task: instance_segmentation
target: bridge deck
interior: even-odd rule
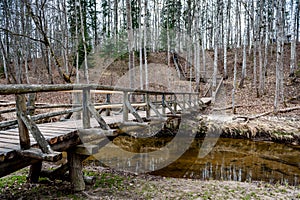
[[[70,119],[65,121],[41,124],[37,124],[39,129],[45,138],[49,143],[52,149],[56,151],[63,151],[70,147],[75,146],[81,143],[79,136],[78,129],[82,128],[82,120],[74,120]],[[15,160],[20,158],[18,151],[21,151],[20,147],[19,132],[18,127],[13,129],[9,129],[4,131],[0,131],[0,165],[4,162]],[[109,116],[102,116],[106,123],[109,124],[122,123],[122,113]],[[30,139],[32,147],[38,147],[37,143],[30,133]],[[99,127],[99,125],[95,119],[91,117],[91,127]],[[147,116],[145,111],[138,111],[138,113],[142,118]],[[135,118],[133,115],[129,113],[128,120],[131,121]],[[151,117],[156,114],[151,110]],[[161,108],[157,110],[161,112]]]

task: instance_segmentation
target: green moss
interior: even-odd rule
[[[27,179],[26,181],[26,176],[24,175],[13,175],[8,177],[2,178],[0,180],[0,188],[3,189],[9,187],[11,187],[16,184],[18,185],[26,183]]]
[[[114,187],[120,189],[122,189],[122,184],[125,180],[125,178],[118,175],[103,173],[98,177],[95,183],[94,188],[103,187],[113,188]]]

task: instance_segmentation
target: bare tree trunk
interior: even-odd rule
[[[5,48],[3,44],[2,38],[0,35],[0,44],[2,55],[3,63],[5,78],[7,83],[11,82],[9,80],[9,78],[7,66],[8,61],[7,54],[5,50]]]
[[[128,43],[129,61],[129,68],[130,84],[130,88],[134,88],[134,52],[133,34],[132,25],[131,7],[131,0],[126,0],[127,18],[127,25]]]
[[[145,22],[144,27],[144,54],[145,70],[145,85],[147,91],[148,89],[148,69],[147,52],[147,27],[148,19],[147,14],[148,6],[147,1],[149,0],[144,0],[144,24]]]
[[[118,0],[114,0],[114,38],[115,46],[117,46],[118,40]],[[116,48],[119,50],[119,47]]]
[[[235,96],[237,80],[237,65],[238,49],[238,24],[239,8],[237,4],[236,8],[235,31],[235,49],[234,66],[234,75],[233,82],[232,99],[232,109],[234,115],[236,113],[235,100]]]
[[[224,15],[225,16],[224,19],[225,26],[224,27],[223,45],[224,53],[224,71],[223,78],[226,79],[228,78],[227,65],[227,53],[228,39],[228,35],[229,19],[228,12],[231,12],[228,10],[228,6],[225,6]],[[230,0],[228,2],[229,4]],[[225,4],[225,1],[224,2]]]
[[[54,83],[53,76],[52,67],[51,56],[50,49],[48,46],[47,51],[47,57],[48,55],[47,59],[48,63],[47,61],[47,67],[50,81],[51,85],[52,84]]]
[[[239,86],[239,88],[243,88],[244,86],[244,81],[246,77],[247,60],[247,53],[246,49],[247,43],[247,19],[245,15],[244,19],[244,23],[245,25],[244,29],[243,44],[243,56],[242,73],[241,80]]]
[[[291,8],[292,6],[291,13],[292,18],[291,21],[291,55],[290,72],[290,77],[293,77],[295,72],[296,66],[296,15],[297,3],[293,1],[295,1],[296,0],[291,0]]]
[[[65,47],[64,51],[65,67],[66,73],[70,74],[69,73],[69,43],[68,26],[68,22],[67,9],[67,5],[66,0],[64,0],[63,3],[64,20],[64,47]]]
[[[257,30],[258,32],[259,44],[258,48],[259,54],[259,93],[258,91],[259,97],[263,96],[263,78],[263,64],[262,41],[262,35],[260,29],[261,26],[262,28],[263,14],[263,3],[264,2],[260,1],[259,9],[260,13],[259,20],[259,26]]]
[[[283,48],[283,13],[283,7],[282,0],[277,0],[277,4],[276,2],[277,7],[276,26],[276,30],[277,36],[276,34],[277,44],[277,49],[276,68],[276,87],[274,105],[274,111],[276,112],[278,109],[281,93],[281,78],[283,65],[282,67]]]
[[[215,27],[214,34],[214,62],[212,86],[212,95],[213,103],[215,102],[216,98],[217,81],[218,65],[218,52],[219,38],[220,32],[219,25],[220,13],[220,9],[219,4],[216,9],[216,18],[214,26]]]
[[[265,85],[267,72],[268,60],[268,56],[269,40],[269,17],[267,14],[266,25],[265,42],[264,63],[263,69],[262,74],[263,72],[262,88],[263,95],[265,95],[266,91],[265,93]],[[270,2],[267,2],[267,12],[269,9],[269,5],[268,3]]]
[[[80,0],[77,2],[79,2],[79,6],[81,26],[81,33],[83,42],[84,52],[84,80],[88,85],[89,83],[89,74],[88,70],[87,55],[88,57],[87,52],[87,44],[85,34],[83,18],[82,8]]]
[[[253,82],[254,88],[256,92],[256,96],[259,97],[258,89],[257,84],[257,27],[255,13],[255,7],[254,2],[252,2],[252,6],[251,10],[252,18],[253,38],[253,46],[254,44],[253,51]]]
[[[140,88],[143,89],[143,83],[144,85],[143,76],[143,36],[142,21],[141,23],[142,19],[142,5],[141,0],[138,0],[139,10],[139,38],[138,36],[139,40],[139,58],[140,64],[139,69],[140,73],[139,77],[140,75]]]

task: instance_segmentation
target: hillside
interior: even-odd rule
[[[253,81],[253,54],[247,55],[247,77],[243,88],[238,88],[235,96],[237,108],[236,113],[244,115],[261,113],[273,109],[275,90],[276,55],[275,46],[272,46],[268,57],[268,61],[266,81],[265,95],[257,99]],[[89,55],[89,68],[90,83],[123,87],[129,87],[129,78],[128,59],[126,54],[118,57],[106,56],[101,53]],[[158,52],[156,53],[148,53],[149,89],[152,90],[177,91],[188,91],[196,89],[193,81],[191,89],[189,81],[180,80],[176,71],[175,67],[167,67],[167,52]],[[280,105],[280,108],[299,106],[300,104],[299,96],[300,92],[300,79],[298,78],[292,82],[289,76],[290,45],[285,45],[284,66],[285,73],[284,82],[284,92],[286,103]],[[215,108],[230,108],[232,99],[233,78],[234,50],[228,50],[228,79],[224,81],[224,86],[217,98]],[[34,63],[29,63],[29,79],[31,84],[49,84],[50,80],[44,63],[41,59],[37,59]],[[60,95],[46,94],[37,98],[38,102],[51,103],[58,102],[65,103],[69,103],[71,98],[67,95]],[[214,53],[212,50],[208,50],[206,55],[207,69],[207,77],[212,77]],[[136,89],[140,87],[139,70],[139,57],[137,53],[135,56],[135,68],[134,72],[135,76],[134,84]],[[238,84],[241,76],[242,60],[242,48],[238,53],[237,77]],[[219,75],[222,76],[223,72],[223,53],[221,49],[219,52]],[[53,78],[55,83],[63,83],[54,65],[53,68]],[[209,83],[201,83],[200,89],[202,94],[205,92]],[[286,114],[290,117],[298,117],[300,113],[296,111]],[[14,100],[13,96],[4,96],[2,100]],[[5,77],[1,76],[0,84],[6,84]],[[298,44],[297,48],[298,58],[300,57],[300,45]],[[227,109],[226,113],[232,113],[231,109]],[[74,72],[71,80],[75,81]],[[259,66],[259,61],[257,57],[257,69]],[[83,73],[80,71],[80,77],[83,78]],[[184,57],[184,53],[179,54]],[[193,57],[189,60],[193,61]],[[104,102],[104,99],[99,100]]]

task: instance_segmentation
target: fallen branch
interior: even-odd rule
[[[251,105],[236,105],[235,108],[249,107],[253,107],[260,106],[271,105],[269,104],[251,104],[253,105],[249,104]],[[213,108],[212,111],[218,111],[229,110],[233,109],[233,106],[227,106],[229,107],[219,108]]]
[[[233,117],[233,120],[239,119],[241,118],[245,120],[246,121],[248,121],[260,118],[261,117],[266,116],[272,114],[284,113],[291,112],[296,110],[300,110],[300,105],[299,107],[295,107],[284,109],[278,110],[277,112],[271,111],[263,113],[257,115],[252,117],[246,116],[239,116]]]
[[[297,101],[298,100],[299,102],[300,99],[300,95],[298,95],[296,96],[291,98],[284,102],[289,103],[296,100]]]

